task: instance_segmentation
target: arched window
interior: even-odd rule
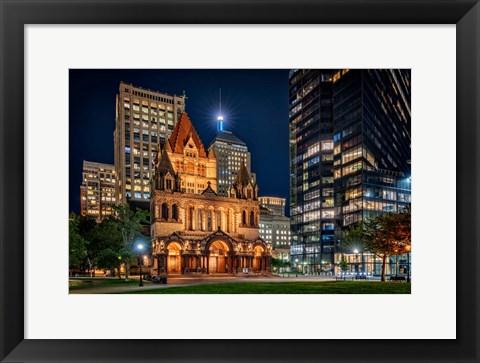
[[[178,208],[176,204],[173,204],[172,207],[172,219],[177,220],[178,220]]]
[[[255,224],[255,218],[253,210],[251,213],[250,211],[250,216],[249,220],[250,222],[250,226],[254,226]]]
[[[192,207],[188,207],[188,220],[189,228],[190,230],[194,230],[194,208]]]
[[[204,231],[203,220],[203,213],[202,209],[198,209],[197,224],[197,230],[201,230]]]
[[[246,225],[247,221],[246,223],[246,211],[243,211],[242,214],[242,225]]]
[[[207,229],[208,231],[212,231],[212,211],[210,210],[208,210],[207,215]]]
[[[216,215],[216,219],[217,229],[220,228],[221,228],[222,219],[222,215],[221,211],[217,211]]]
[[[161,217],[166,220],[168,219],[168,207],[167,203],[162,203],[161,207],[162,211],[162,213]]]

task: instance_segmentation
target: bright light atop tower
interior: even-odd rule
[[[223,116],[221,115],[220,114],[217,118],[218,121],[223,121]]]

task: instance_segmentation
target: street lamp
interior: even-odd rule
[[[411,267],[410,266],[410,257],[411,247],[410,245],[406,245],[405,248],[407,255],[407,264],[408,268],[407,273],[407,282],[409,282],[411,281],[410,274]]]
[[[138,258],[139,270],[140,278],[139,282],[139,286],[143,286],[142,271],[142,266],[143,260],[142,262],[141,256],[145,248],[145,247],[142,242],[138,243],[137,242],[136,249]]]
[[[358,255],[359,251],[360,250],[356,249],[353,251],[355,254],[355,259],[356,271],[355,271],[358,276]]]

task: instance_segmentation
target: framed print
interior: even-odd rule
[[[5,362],[34,361],[327,361],[383,361],[478,362],[478,208],[479,66],[480,6],[477,1],[389,2],[351,1],[336,3],[325,1],[276,2],[144,1],[63,1],[2,1],[1,84],[1,310],[0,359]]]

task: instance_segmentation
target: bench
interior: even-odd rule
[[[406,281],[406,277],[404,276],[390,276],[389,280],[392,281]]]
[[[356,275],[355,278],[355,280],[367,280],[367,276],[365,275]]]
[[[335,278],[335,280],[344,280],[344,281],[348,279],[354,280],[353,279],[355,278],[354,275],[336,275]]]
[[[156,276],[152,278],[152,282],[155,284],[167,284],[167,277],[165,276]]]

